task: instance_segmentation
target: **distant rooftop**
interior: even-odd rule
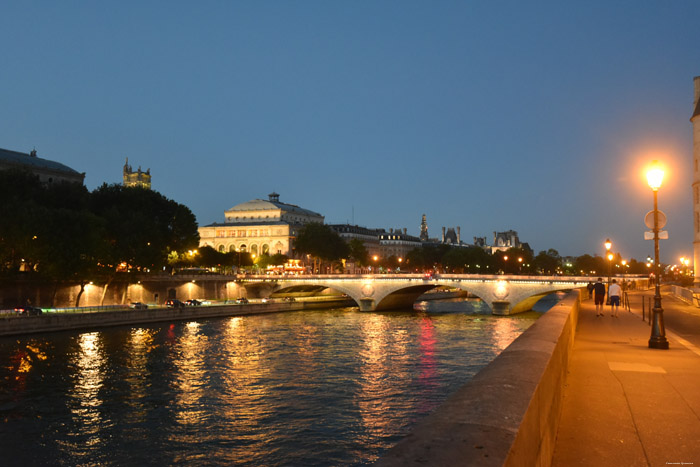
[[[9,166],[15,166],[18,168],[26,167],[32,169],[44,169],[67,173],[76,176],[80,176],[82,174],[71,168],[61,163],[38,157],[36,151],[34,150],[29,153],[23,153],[0,148],[0,163]]]

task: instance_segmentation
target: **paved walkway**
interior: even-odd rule
[[[656,466],[692,464],[700,467],[700,349],[678,336],[667,327],[666,332],[670,345],[670,350],[649,349],[650,326],[641,320],[642,295],[652,295],[653,291],[629,294],[633,312],[619,310],[619,318],[612,318],[608,306],[603,317],[596,317],[592,300],[583,300],[570,370],[567,380],[560,425],[556,441],[552,465],[564,467],[573,466]],[[697,314],[700,324],[700,310],[664,294],[662,304],[665,311]],[[693,333],[700,336],[700,327]]]

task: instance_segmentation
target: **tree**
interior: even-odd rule
[[[356,263],[361,266],[367,266],[369,263],[369,255],[364,243],[358,238],[352,238],[348,244],[349,250],[349,258],[353,260]]]
[[[348,257],[350,249],[347,243],[334,231],[328,225],[317,223],[309,223],[299,229],[295,242],[295,248],[298,253],[310,255],[314,260],[314,271],[322,269],[323,262],[327,262],[332,263]]]
[[[104,184],[93,192],[90,197],[90,208],[94,214],[103,218],[106,226],[105,238],[110,245],[104,263],[110,272],[103,290],[103,300],[109,286],[114,279],[122,264],[126,265],[126,272],[133,270],[146,271],[160,268],[168,264],[168,259],[177,258],[179,253],[196,249],[199,242],[196,219],[188,208],[164,197],[158,192],[140,187],[128,187]]]
[[[533,260],[532,264],[536,272],[545,275],[554,275],[561,266],[561,258],[557,250],[549,249],[546,251],[540,251],[536,257]]]
[[[44,188],[38,177],[25,170],[11,169],[0,171],[0,271],[14,273],[18,271],[22,264],[32,270],[39,259],[39,246],[42,240],[37,235],[42,225],[41,220],[45,210],[42,204],[44,199]]]
[[[108,238],[111,244],[111,263],[115,266],[124,262],[129,269],[157,269],[167,264],[168,255],[173,251],[182,253],[188,250],[196,249],[199,242],[196,219],[189,208],[166,198],[157,192],[144,188],[105,184],[93,192],[91,199],[91,209],[106,220]]]
[[[287,256],[279,253],[272,255],[272,256],[266,253],[259,256],[255,259],[255,263],[260,269],[265,269],[269,266],[283,266],[288,260]]]

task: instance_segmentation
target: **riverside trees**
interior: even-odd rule
[[[118,271],[157,269],[165,265],[170,251],[196,248],[199,241],[196,219],[189,208],[166,198],[155,191],[118,185],[104,185],[90,193],[82,184],[70,183],[42,184],[38,177],[25,171],[4,170],[0,172],[0,244],[0,275],[11,275],[21,272],[57,282],[63,280],[77,281],[82,286],[76,300],[77,307],[86,282],[97,280],[110,281]]]

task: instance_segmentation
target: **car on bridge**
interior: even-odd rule
[[[44,312],[41,308],[28,305],[22,306],[14,308],[15,313],[24,316],[36,316],[40,315]]]
[[[202,304],[202,302],[198,300],[194,299],[189,299],[184,302],[186,306],[201,306]]]
[[[140,310],[149,308],[148,307],[148,305],[144,303],[140,302],[134,302],[129,305],[130,308]]]
[[[247,304],[249,303],[248,299],[244,297],[239,297],[241,298],[236,299],[236,303],[241,304]]]
[[[184,308],[185,304],[181,301],[176,299],[170,299],[166,301],[166,307],[173,308]]]

